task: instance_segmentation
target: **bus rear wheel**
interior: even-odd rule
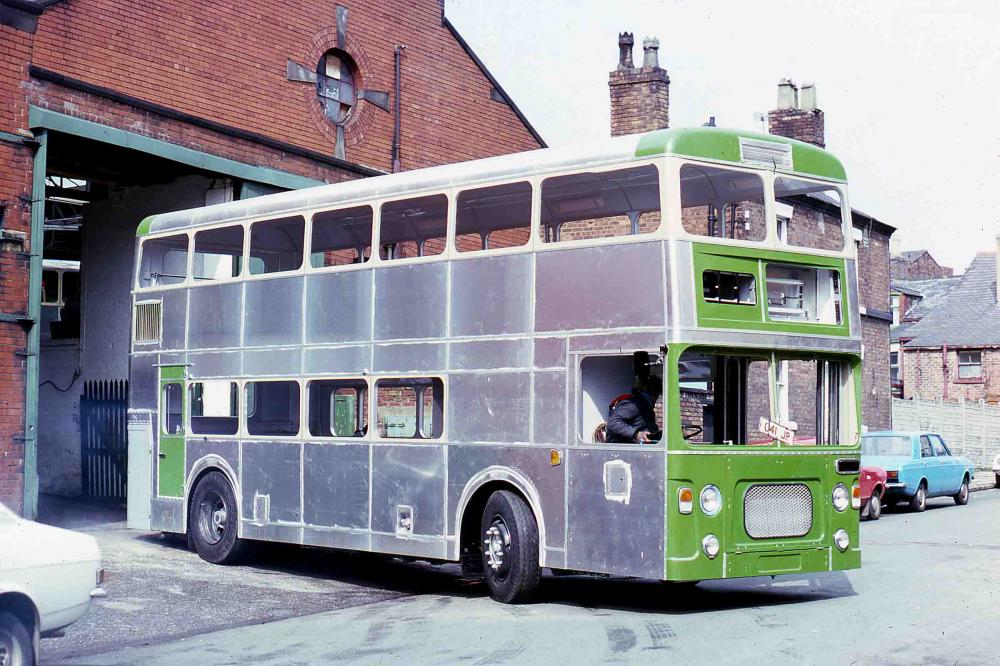
[[[236,564],[247,558],[253,542],[238,537],[238,526],[239,520],[238,507],[234,491],[227,477],[219,471],[210,471],[199,479],[191,496],[189,510],[188,529],[192,544],[201,558],[213,564]]]
[[[525,500],[514,492],[499,489],[491,495],[486,504],[481,524],[481,536],[483,563],[486,581],[492,598],[503,603],[522,603],[530,600],[537,590],[540,580],[538,527],[531,509]]]

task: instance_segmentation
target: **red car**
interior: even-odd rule
[[[882,499],[885,487],[887,473],[883,468],[866,466],[860,469],[861,519],[878,520],[882,511]]]

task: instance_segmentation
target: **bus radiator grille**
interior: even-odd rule
[[[812,495],[808,487],[801,483],[785,483],[781,484],[753,484],[746,492],[744,503],[744,521],[746,532],[751,538],[758,539],[790,537],[803,537],[811,531],[813,519]]]

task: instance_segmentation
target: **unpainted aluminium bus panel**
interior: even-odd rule
[[[130,359],[129,382],[129,409],[156,411],[159,386],[157,365],[159,361],[159,354],[133,354]]]
[[[530,402],[530,372],[511,373],[475,373],[451,375],[449,381],[449,403],[448,407],[449,439],[453,441],[512,443],[526,443],[530,441],[529,424]]]
[[[235,348],[240,346],[240,318],[242,314],[243,285],[238,283],[204,285],[190,289],[190,313],[188,348],[197,349]]]
[[[479,370],[517,368],[530,368],[532,363],[532,345],[530,339],[498,339],[476,340],[451,343],[449,359],[451,369],[460,370]]]
[[[375,272],[375,305],[376,311],[375,340],[430,338],[441,338],[445,336],[448,262],[436,262],[384,268]]]
[[[309,275],[306,279],[306,344],[365,342],[372,338],[372,306],[371,293],[374,271],[361,269]]]
[[[302,314],[304,278],[297,276],[291,277],[246,281],[245,286],[244,331],[244,347],[265,346],[298,345],[302,343]]]
[[[187,314],[188,289],[164,290],[160,295],[162,302],[162,308],[161,341],[159,346],[160,350],[180,350],[185,349],[185,334]]]
[[[237,439],[224,439],[204,437],[193,437],[189,436],[186,440],[186,457],[185,478],[190,478],[191,471],[198,462],[207,456],[214,455],[226,462],[230,469],[238,473],[240,460],[239,443]]]
[[[188,361],[191,365],[189,369],[189,379],[201,379],[221,377],[239,377],[242,373],[242,351],[227,351],[225,352],[193,352],[188,354]]]
[[[568,341],[570,354],[578,354],[582,352],[607,352],[630,353],[637,350],[655,351],[666,342],[664,332],[623,332],[611,334],[604,334],[577,336],[571,336]]]
[[[299,376],[302,363],[302,349],[299,347],[259,350],[248,350],[243,352],[243,372],[247,377],[292,376]]]
[[[547,548],[563,548],[565,540],[565,513],[564,500],[566,465],[551,465],[549,448],[516,446],[452,444],[448,450],[448,534],[457,536],[461,526],[454,523],[462,496],[470,482],[479,477],[478,481],[484,481],[483,470],[508,470],[527,480],[531,484],[541,505],[537,507],[541,514],[545,533],[545,544]],[[502,472],[493,478],[504,478]]]
[[[664,575],[664,510],[664,450],[608,450],[595,447],[591,449],[570,449],[567,453],[569,480],[567,515],[568,525],[567,566],[571,569],[609,573],[615,575],[662,579]]]
[[[662,254],[658,241],[575,248],[536,253],[536,268],[535,330],[540,332],[588,329],[614,329],[664,325],[664,292]]]
[[[184,509],[185,505],[183,499],[179,498],[154,497],[151,502],[151,529],[158,531],[177,533],[183,533],[185,529]],[[156,488],[158,481],[154,476],[151,488]]]
[[[567,442],[567,423],[566,372],[542,372],[536,371],[534,375],[533,396],[533,431],[532,444],[544,446],[564,446]]]
[[[306,375],[344,374],[357,374],[371,370],[372,364],[372,345],[360,345],[331,348],[306,348],[304,352],[303,371]]]
[[[534,368],[554,368],[565,369],[567,360],[567,342],[566,338],[559,337],[551,338],[539,338],[534,339]]]
[[[304,522],[308,525],[331,527],[367,529],[369,518],[369,442],[347,443],[343,442],[329,443],[309,442],[303,448]]]
[[[302,517],[300,503],[301,460],[301,442],[285,442],[272,440],[241,442],[241,452],[242,517],[260,523],[278,522],[299,523]],[[266,517],[255,511],[255,496],[267,497],[266,502],[261,502],[258,506],[266,505],[268,509]]]
[[[445,343],[440,343],[404,343],[376,344],[373,351],[374,361],[374,371],[382,373],[389,372],[407,373],[418,372],[442,372],[446,366],[447,347]]]
[[[502,335],[528,333],[531,329],[531,295],[533,287],[533,273],[532,254],[515,254],[490,257],[484,257],[451,262],[451,336],[469,336]]]
[[[409,507],[412,511],[412,534],[443,537],[445,528],[444,506],[446,471],[446,447],[441,444],[420,445],[416,444],[379,444],[372,447],[372,504],[371,527],[374,532],[395,534],[399,525],[399,511],[401,507]]]

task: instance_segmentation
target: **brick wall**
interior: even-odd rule
[[[769,133],[781,136],[792,137],[825,148],[825,119],[823,111],[818,109],[807,110],[791,109],[777,109],[768,113]]]
[[[893,280],[922,280],[953,276],[954,272],[952,268],[941,266],[929,253],[925,253],[913,261],[909,261],[906,257],[899,255],[891,257],[891,276]]]
[[[983,401],[989,404],[1000,404],[1000,349],[982,349],[982,378],[972,379],[959,379],[958,374],[958,350],[949,348],[945,355],[942,349],[910,349],[903,347],[902,352],[905,362],[902,368],[904,385],[904,399],[933,399]],[[947,361],[947,368],[943,367],[942,361],[943,355]]]

